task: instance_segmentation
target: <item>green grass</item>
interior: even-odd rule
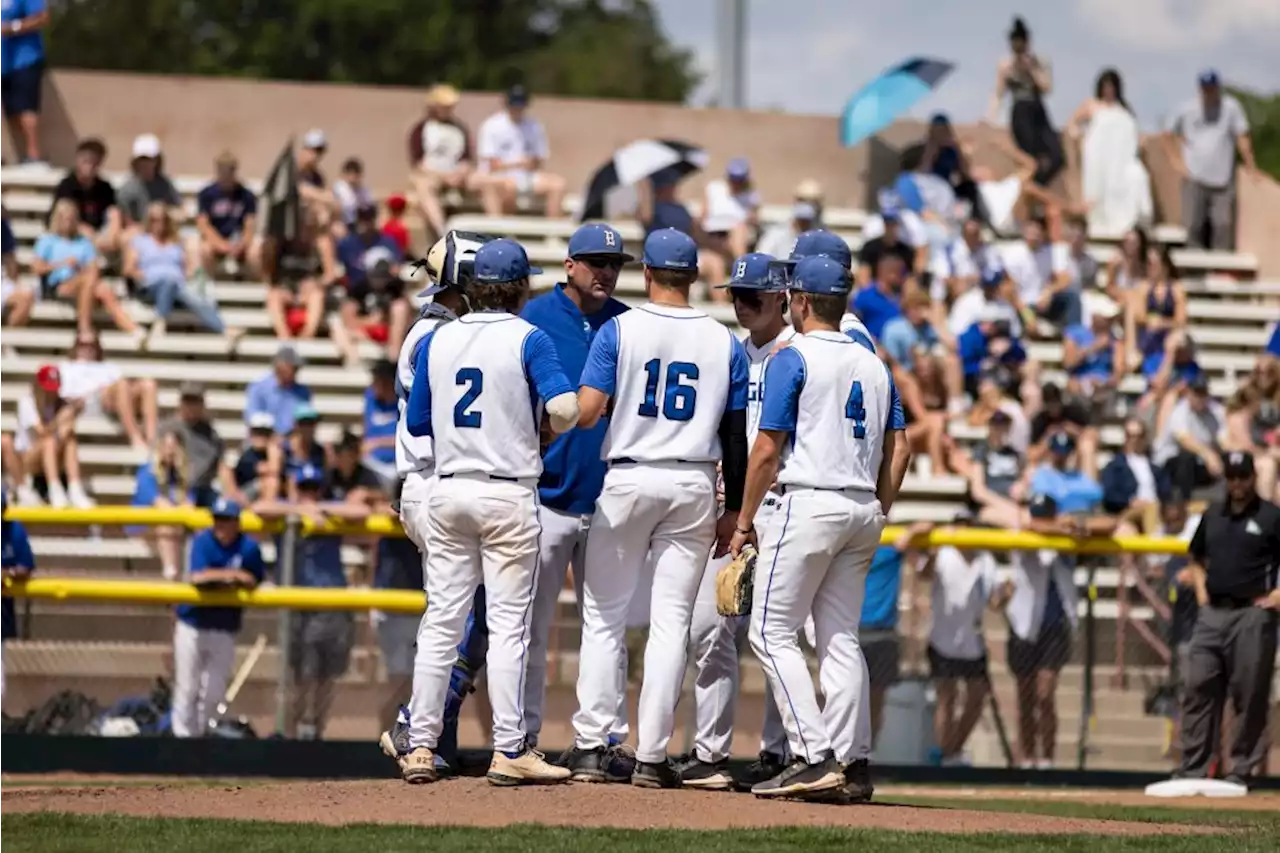
[[[341,827],[200,819],[186,820],[36,813],[0,817],[6,853],[169,853],[190,850],[218,850],[239,853],[350,853],[354,850],[375,850],[379,853],[406,853],[426,850],[435,853],[504,853],[508,851],[583,853],[669,853],[691,849],[703,853],[790,851],[797,853],[841,853],[861,849],[884,853],[1001,853],[1005,851],[1043,851],[1189,853],[1275,851],[1280,836],[1268,833],[1239,832],[1225,837],[1182,836],[1110,837],[1083,835],[1040,836],[988,834],[963,835],[886,831],[798,828],[725,832],[593,830],[520,825],[500,829],[356,825]]]
[[[1179,824],[1255,830],[1272,834],[1280,844],[1280,811],[1226,809],[1155,806],[1125,806],[1069,800],[1021,799],[986,799],[978,796],[952,797],[940,793],[936,795],[877,795],[876,802],[974,810],[1045,815],[1062,817],[1164,824]]]

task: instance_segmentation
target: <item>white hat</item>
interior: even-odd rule
[[[132,158],[154,158],[161,156],[161,143],[157,136],[153,134],[148,133],[137,136],[133,142],[132,147]]]
[[[327,147],[327,140],[323,131],[317,128],[313,128],[306,133],[303,138],[303,147],[307,149],[322,149]]]
[[[275,420],[273,415],[268,412],[254,412],[249,415],[248,421],[248,425],[251,430],[274,429]]]
[[[1107,319],[1114,319],[1120,315],[1121,311],[1120,306],[1108,296],[1102,293],[1087,291],[1081,295],[1085,316],[1103,317]]]

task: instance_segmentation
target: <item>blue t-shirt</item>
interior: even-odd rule
[[[695,229],[692,216],[684,205],[675,201],[656,201],[653,206],[652,220],[645,224],[646,235],[665,228],[672,228],[692,237]]]
[[[35,560],[26,529],[19,521],[2,521],[0,525],[0,539],[2,539],[2,558],[0,558],[0,568],[24,568],[35,571]],[[5,596],[0,602],[0,622],[2,622],[0,638],[6,640],[16,636],[16,624],[14,598]]]
[[[1113,374],[1113,359],[1114,351],[1112,347],[1108,347],[1100,352],[1094,352],[1087,356],[1083,361],[1070,371],[1071,376],[1083,378],[1101,379],[1105,380]],[[1064,337],[1070,340],[1082,349],[1088,349],[1099,339],[1090,327],[1082,325],[1076,325],[1067,328],[1064,332]]]
[[[981,373],[990,360],[989,355],[988,339],[976,322],[958,337],[957,345],[964,375],[969,376]],[[1019,364],[1026,361],[1026,352],[1021,343],[1014,339],[1008,349],[995,362],[1002,364]]]
[[[868,571],[859,630],[894,630],[898,619],[898,601],[900,588],[902,553],[892,546],[882,545],[875,551]]]
[[[403,254],[398,244],[390,237],[380,232],[376,232],[369,237],[353,232],[338,242],[336,249],[337,258],[344,268],[349,283],[363,283],[367,278],[368,269],[383,260],[390,264],[398,263],[402,258]]]
[[[227,546],[216,538],[212,529],[205,529],[196,534],[191,541],[190,571],[193,582],[199,582],[196,576],[203,569],[241,569],[249,573],[260,583],[265,577],[265,564],[258,544],[243,534]],[[227,606],[203,606],[184,604],[176,606],[176,614],[178,619],[195,628],[202,630],[213,630],[235,633],[241,629],[243,608]]]
[[[365,390],[364,401],[364,426],[363,435],[367,439],[395,437],[398,417],[398,401],[394,398],[389,401],[379,401],[371,388]],[[395,446],[385,446],[373,450],[369,455],[380,463],[393,464],[395,460]]]
[[[1092,511],[1100,504],[1103,494],[1101,486],[1089,476],[1080,471],[1061,471],[1048,464],[1042,464],[1033,474],[1030,487],[1033,494],[1044,494],[1054,498],[1060,512],[1066,514],[1082,513]]]
[[[176,505],[182,502],[185,496],[181,492],[179,488],[179,478],[176,471],[171,472],[168,483],[160,484],[152,463],[148,461],[140,466],[136,475],[135,491],[132,501],[132,506],[141,507],[150,507],[155,505],[156,500],[162,496],[171,503]]]
[[[539,495],[542,505],[567,513],[590,514],[602,487],[608,464],[600,457],[609,422],[603,418],[590,430],[574,429],[557,436],[545,452],[543,473],[539,482]],[[522,318],[546,333],[555,347],[565,376],[574,384],[580,379],[595,335],[607,321],[627,310],[627,306],[616,299],[609,299],[601,310],[586,316],[566,294],[562,283],[551,291],[528,302],[521,314]]]
[[[197,203],[199,213],[207,217],[211,225],[223,238],[230,239],[240,236],[245,218],[257,212],[257,197],[239,182],[229,189],[215,181],[202,189],[198,194]]]
[[[73,259],[77,262],[75,267],[59,266],[46,276],[49,285],[57,286],[75,276],[81,269],[95,262],[96,254],[94,246],[87,238],[78,235],[72,239],[51,233],[45,233],[38,238],[34,250],[36,256],[47,263],[56,265],[69,259]]]
[[[282,435],[292,431],[294,423],[294,413],[299,403],[309,403],[312,398],[311,389],[295,381],[290,387],[282,387],[273,371],[250,385],[246,390],[246,401],[245,416],[246,422],[254,413],[263,412],[271,414],[275,421],[275,432]]]
[[[1278,323],[1273,331],[1265,350],[1265,352],[1276,357],[1280,357],[1280,323]]]
[[[885,326],[890,320],[902,315],[898,299],[881,292],[874,282],[859,290],[855,296],[852,305],[853,311],[860,317],[875,340],[882,340],[882,334]]]
[[[914,361],[914,350],[918,347],[929,349],[938,343],[939,339],[933,328],[927,322],[921,327],[914,326],[904,315],[892,319],[885,324],[881,337],[881,343],[892,359],[907,369],[911,369]]]
[[[44,60],[45,55],[44,51],[43,34],[40,29],[12,36],[4,35],[0,63],[0,69],[3,75],[34,65]],[[46,7],[44,0],[3,0],[0,4],[0,22],[7,25],[15,21],[27,18],[45,11]]]

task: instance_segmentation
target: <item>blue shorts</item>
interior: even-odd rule
[[[40,112],[44,63],[37,62],[31,65],[14,70],[0,78],[0,96],[2,96],[4,116],[13,117],[23,114]]]

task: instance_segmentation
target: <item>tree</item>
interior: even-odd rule
[[[1244,109],[1250,124],[1252,142],[1258,167],[1280,181],[1280,94],[1262,95],[1244,90],[1233,89],[1231,93],[1237,97]]]
[[[690,52],[670,44],[648,0],[338,0],[51,0],[48,48],[51,65],[120,71],[417,86],[446,81],[464,89],[495,90],[522,80],[540,93],[682,102],[700,81]]]

